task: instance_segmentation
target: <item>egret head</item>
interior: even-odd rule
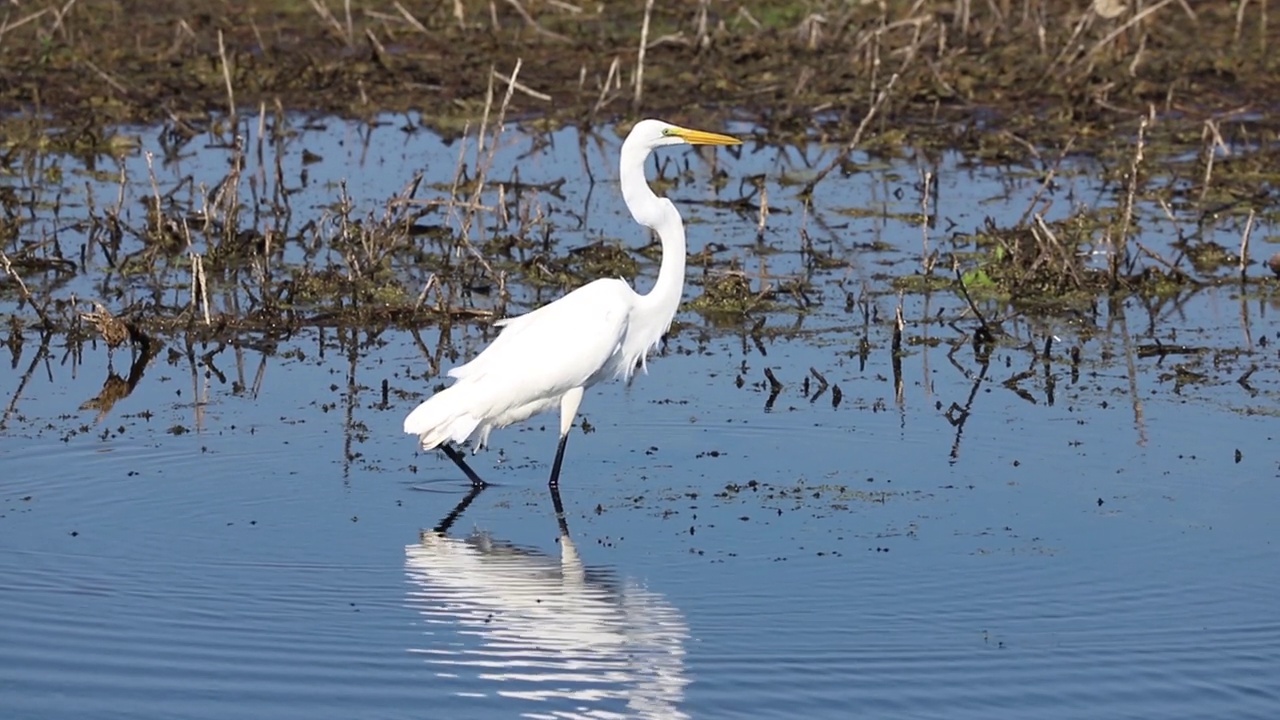
[[[647,151],[659,147],[680,144],[705,145],[733,145],[742,143],[738,139],[725,135],[684,128],[654,119],[646,119],[637,123],[628,136],[625,144],[634,145]]]
[[[681,144],[706,145],[729,145],[740,144],[739,140],[729,136],[684,128],[654,119],[646,119],[637,123],[628,135],[621,148],[620,161],[620,183],[625,202],[637,222],[658,231],[664,237],[676,238],[683,254],[683,226],[678,211],[670,201],[656,197],[644,179],[644,162],[652,150],[658,147]]]

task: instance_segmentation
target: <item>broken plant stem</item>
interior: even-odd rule
[[[642,101],[644,66],[651,16],[655,0],[646,0],[637,59],[637,65],[633,101],[633,109],[638,110]]]
[[[228,100],[228,110],[232,125],[236,125],[236,107],[230,70],[225,47],[223,33],[220,29],[217,36],[219,53]]]
[[[921,259],[922,269],[925,276],[931,276],[934,265],[935,259],[930,250],[930,217],[929,202],[931,194],[931,189],[934,180],[932,172],[928,170],[922,170],[921,207],[922,254]]]
[[[1099,41],[1084,55],[1085,59],[1090,58],[1132,27],[1142,21],[1148,16],[1174,1],[1172,0],[1161,0],[1161,1],[1137,13],[1126,22],[1115,29]]]
[[[1228,149],[1221,136],[1217,123],[1210,118],[1205,121],[1203,135],[1209,137],[1209,142],[1206,148],[1205,168],[1199,202],[1202,206],[1210,188],[1217,151],[1221,147],[1225,155],[1229,153]]]
[[[29,303],[36,312],[41,321],[43,329],[50,330],[54,327],[41,304],[37,303],[25,283],[12,264],[11,260],[4,251],[0,249],[0,263],[5,273],[17,283],[20,295],[25,302]]]
[[[399,2],[393,2],[393,7],[401,14],[407,23],[408,23],[418,31],[425,35],[431,35],[426,27]]]
[[[979,321],[981,334],[985,336],[985,339],[990,339],[995,337],[995,333],[992,327],[976,305],[969,293],[960,270],[959,259],[953,255],[952,260],[953,271],[962,296],[966,302],[970,310]]]
[[[606,78],[602,86],[598,100],[592,110],[592,116],[598,114],[611,98],[610,95],[610,90],[618,75],[620,64],[620,58],[615,56],[612,61]]]
[[[536,91],[523,84],[516,81],[513,76],[509,77],[500,73],[495,70],[490,70],[493,77],[507,84],[508,88],[517,90],[529,96],[542,101],[550,102],[553,98],[549,95]]]
[[[1139,125],[1136,146],[1128,177],[1128,187],[1121,225],[1117,237],[1112,238],[1112,254],[1110,260],[1110,284],[1113,291],[1118,287],[1120,269],[1123,257],[1127,257],[1127,245],[1129,232],[1131,227],[1136,193],[1139,180],[1138,175],[1144,155],[1145,133],[1148,123],[1148,117],[1144,116]]]
[[[801,194],[805,196],[810,196],[817,184],[823,180],[828,174],[845,161],[852,152],[861,144],[862,136],[871,121],[889,96],[902,71],[915,55],[914,46],[904,61],[903,65],[899,72],[895,72],[879,93],[856,130],[853,137],[829,164],[815,175],[803,188]]]
[[[760,186],[760,200],[757,223],[757,242],[763,242],[769,210],[767,186],[762,180]]]
[[[532,28],[537,33],[556,40],[564,42],[570,42],[569,38],[553,31],[548,30],[536,21],[518,0],[505,0],[521,17],[528,27]]]
[[[1246,281],[1247,273],[1248,257],[1250,237],[1256,215],[1255,211],[1251,208],[1243,231],[1239,256],[1239,269],[1241,282]]]
[[[199,304],[203,314],[204,321],[207,326],[211,325],[211,319],[207,289],[207,279],[203,266],[202,255],[192,252],[192,272],[191,301],[193,306]]]
[[[1023,225],[1032,214],[1044,193],[1053,186],[1053,182],[1060,166],[1070,152],[1078,136],[1073,135],[1067,142],[1058,156],[1057,160],[1048,170],[1044,179],[1021,216],[1017,223],[1018,227]]]

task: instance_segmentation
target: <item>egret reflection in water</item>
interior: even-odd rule
[[[408,602],[423,617],[423,646],[410,649],[436,668],[436,677],[447,684],[461,678],[455,694],[479,698],[488,694],[529,702],[524,717],[687,718],[679,708],[688,681],[684,645],[690,634],[683,616],[665,597],[605,569],[585,567],[569,535],[558,493],[553,494],[560,524],[559,557],[497,539],[488,533],[476,532],[464,537],[449,536],[450,526],[483,488],[475,488],[435,529],[421,532],[419,543],[406,546],[406,573],[411,584]]]

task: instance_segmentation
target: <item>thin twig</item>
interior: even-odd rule
[[[764,237],[769,210],[767,186],[764,182],[760,182],[760,198],[757,223],[757,241],[762,242]]]
[[[55,16],[55,20],[53,25],[48,31],[50,36],[55,32],[60,33],[65,39],[67,36],[66,28],[63,21],[77,0],[69,0],[59,9],[54,10]]]
[[[620,58],[615,56],[612,61],[605,82],[603,83],[599,97],[592,111],[593,116],[599,113],[611,98],[609,98],[609,91],[619,71],[620,63]]]
[[[1029,203],[1027,207],[1015,226],[1022,226],[1031,215],[1043,194],[1050,188],[1058,170],[1073,146],[1077,136],[1071,136],[1059,155],[1057,161],[1048,170],[1044,179]]]
[[[995,334],[992,327],[978,308],[968,292],[967,287],[963,279],[958,258],[953,255],[952,259],[953,271],[961,291],[962,296],[970,309],[978,320],[981,328],[987,338],[994,338]]]
[[[508,107],[512,98],[523,61],[518,58],[509,79],[505,78],[508,83],[507,91],[500,106],[495,131],[487,156],[481,157],[485,147],[485,140],[493,94],[493,77],[500,77],[492,68],[485,110],[480,130],[476,153],[477,161],[476,174],[470,202],[471,207],[479,207],[488,170],[492,165],[497,149],[497,141],[502,132]],[[496,280],[500,277],[491,265],[469,240],[469,235],[474,217],[474,209],[465,215],[461,224],[460,239],[470,253],[484,268],[488,276]]]
[[[513,76],[509,77],[495,70],[490,70],[493,77],[507,84],[509,89],[513,88],[520,91],[525,94],[536,99],[549,102],[553,99],[550,95],[536,91],[523,84],[516,81]]]
[[[421,309],[429,292],[437,283],[437,275],[433,272],[428,278],[421,291],[414,306],[414,310],[415,312]]]
[[[1199,282],[1178,268],[1176,264],[1166,259],[1159,254],[1146,247],[1141,241],[1134,239],[1132,242],[1142,254],[1155,261],[1167,269],[1173,277],[1185,279],[1188,282]]]
[[[802,189],[801,195],[811,195],[816,185],[824,179],[828,174],[845,161],[850,154],[860,145],[863,134],[876,113],[888,97],[899,77],[899,73],[894,73],[878,95],[856,130],[853,137],[829,164],[815,175]]]
[[[637,65],[633,101],[633,109],[639,109],[641,103],[643,91],[643,84],[644,66],[651,16],[655,0],[646,0],[641,32],[639,48],[637,56]]]
[[[921,24],[915,23],[916,35],[911,45],[906,48],[906,54],[898,69],[880,91],[860,123],[853,137],[829,164],[804,186],[801,196],[810,196],[817,184],[836,168],[846,161],[849,155],[860,145],[863,134],[870,123],[890,95],[894,86],[903,72],[907,69],[916,56],[921,44],[920,32]]]
[[[8,24],[7,15],[2,25],[0,23],[0,39],[10,31],[14,30],[35,20],[52,10],[51,8],[46,8],[29,15],[12,24]]]
[[[203,266],[202,255],[193,252],[191,256],[192,260],[192,280],[191,301],[193,306],[198,306],[202,309],[204,321],[207,326],[211,325],[211,320],[207,288],[207,277]]]
[[[1199,202],[1202,206],[1210,188],[1215,161],[1218,148],[1222,148],[1224,154],[1229,156],[1230,152],[1220,133],[1218,125],[1213,119],[1206,119],[1204,125],[1202,136],[1210,136],[1210,141],[1206,149],[1205,168]]]
[[[426,27],[419,21],[406,9],[397,1],[392,4],[409,24],[421,33],[431,35]]]
[[[922,253],[921,257],[922,269],[925,276],[931,276],[936,257],[930,250],[930,217],[929,202],[931,195],[931,187],[934,181],[933,173],[928,170],[921,170],[922,187],[921,192],[921,209]]]
[[[129,93],[126,87],[109,74],[101,69],[91,61],[86,59],[81,60],[102,79],[113,88],[122,94],[127,96]]]
[[[564,42],[570,42],[569,38],[561,34],[548,30],[540,25],[526,10],[517,0],[505,0],[507,4],[514,8],[528,26],[538,33],[556,40]]]
[[[1239,265],[1240,277],[1242,282],[1246,281],[1250,237],[1255,218],[1255,210],[1251,208],[1242,235],[1241,246],[1239,256]]]
[[[0,249],[0,266],[3,266],[4,272],[17,283],[22,299],[33,307],[40,319],[43,327],[47,330],[53,329],[53,325],[46,313],[44,307],[36,302],[24,281],[13,266],[9,257],[4,251]]]
[[[1174,1],[1172,0],[1161,0],[1156,4],[1151,6],[1137,13],[1133,17],[1100,40],[1086,53],[1085,58],[1091,57],[1130,28],[1140,22],[1148,16]]]
[[[309,3],[321,18],[323,20],[333,27],[337,36],[343,40],[345,44],[349,47],[353,46],[353,38],[336,18],[324,3],[320,0],[308,0]]]
[[[1145,132],[1148,126],[1148,117],[1144,116],[1140,122],[1138,130],[1136,146],[1129,173],[1127,195],[1118,238],[1113,238],[1112,255],[1110,259],[1110,283],[1113,290],[1117,287],[1118,283],[1121,259],[1127,255],[1126,245],[1132,221],[1136,192],[1139,181],[1138,175],[1144,156]]]
[[[236,109],[230,70],[226,54],[223,33],[220,29],[218,32],[218,41],[219,55],[222,67],[228,98],[228,106],[229,114],[232,119],[232,124],[235,125]]]

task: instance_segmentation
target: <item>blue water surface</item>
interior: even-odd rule
[[[474,496],[447,458],[416,451],[400,422],[437,380],[427,356],[443,343],[464,359],[491,337],[484,321],[452,328],[388,329],[309,329],[272,344],[225,346],[168,335],[131,392],[107,409],[88,405],[109,377],[127,375],[131,354],[21,331],[0,372],[0,694],[6,718],[848,718],[1274,718],[1280,711],[1280,523],[1276,296],[1227,284],[1167,300],[1121,299],[1080,316],[1027,319],[984,301],[1009,338],[984,350],[972,343],[975,321],[956,292],[894,294],[887,278],[949,236],[920,222],[920,161],[864,159],[861,173],[826,178],[807,209],[789,184],[832,158],[832,147],[776,148],[750,142],[740,155],[666,154],[687,173],[670,191],[687,217],[692,248],[719,241],[756,288],[809,273],[816,304],[803,314],[779,304],[743,323],[685,309],[647,376],[590,390],[569,442],[562,487],[565,535],[545,486],[558,423],[551,415],[495,434],[492,447],[471,462],[494,486]],[[373,213],[420,169],[440,188],[451,182],[462,141],[402,130],[395,118],[379,128],[331,120],[292,141],[323,158],[307,165],[290,153],[285,172],[300,183],[293,212],[320,218],[343,180],[353,205]],[[571,129],[543,141],[508,130],[490,173],[534,183],[569,180],[527,201],[555,219],[562,248],[604,240],[633,250],[643,245],[610,181],[618,134],[606,128],[582,143]],[[1041,186],[1034,171],[986,166],[950,154],[928,167],[937,192],[930,212],[966,231],[993,215],[1006,225],[1021,216]],[[186,176],[211,185],[226,171],[224,149],[198,148],[156,170],[164,189]],[[1074,204],[1111,202],[1085,162],[1063,175],[1046,219],[1063,218]],[[738,194],[737,179],[764,176],[769,217],[706,201]],[[72,243],[71,217],[89,207],[80,183],[68,192],[62,216],[39,219]],[[119,161],[140,197],[152,192],[142,152]],[[1156,338],[1198,350],[1188,355],[1139,353]],[[804,237],[836,262],[815,269],[805,258]],[[906,341],[894,362],[894,316],[901,302]],[[686,299],[698,298],[708,276],[692,265]],[[515,302],[534,304],[541,290],[513,288]],[[655,262],[637,254],[645,290]],[[1153,247],[1163,236],[1154,223],[1143,231]],[[584,156],[599,182],[582,181]],[[137,129],[145,151],[156,131]]]

